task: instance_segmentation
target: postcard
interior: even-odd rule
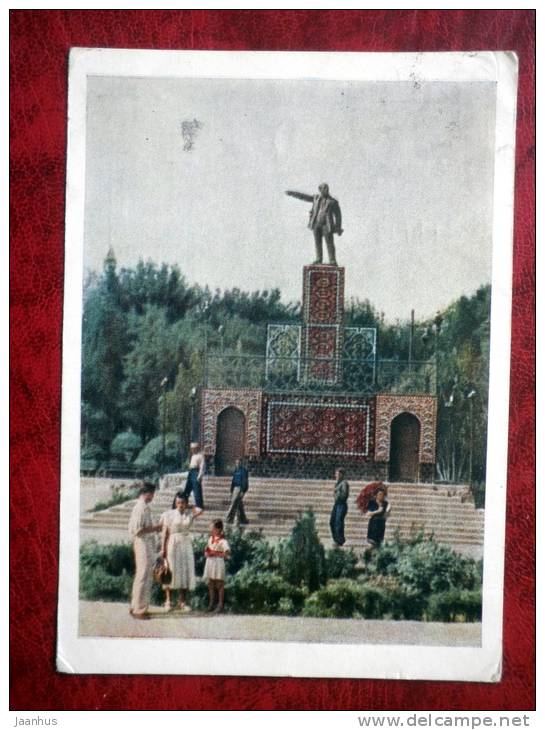
[[[514,53],[326,53],[150,51],[73,48],[70,57],[68,125],[62,414],[61,523],[57,666],[61,672],[291,676],[500,681],[502,668],[502,617],[509,384],[513,208],[517,59]]]

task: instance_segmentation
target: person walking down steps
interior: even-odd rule
[[[237,459],[235,463],[235,470],[233,474],[230,491],[231,495],[231,502],[226,517],[226,523],[231,524],[236,519],[237,525],[245,525],[249,524],[244,507],[244,497],[248,490],[249,486],[249,474],[247,469],[243,464],[241,459]]]
[[[201,450],[199,442],[192,442],[190,445],[191,458],[190,459],[188,475],[184,491],[184,497],[188,500],[191,493],[193,492],[196,507],[202,512],[204,508],[203,481],[205,470],[205,457]]]

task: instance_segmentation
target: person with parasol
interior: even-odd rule
[[[356,503],[362,514],[369,517],[367,533],[367,541],[372,549],[380,547],[384,539],[386,521],[391,510],[391,506],[386,498],[387,494],[387,486],[382,482],[372,482],[364,487],[356,499]]]

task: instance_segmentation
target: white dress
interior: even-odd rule
[[[225,578],[225,559],[222,557],[207,557],[204,570],[203,577],[212,580],[219,580],[223,581]],[[213,550],[218,551],[226,552],[230,550],[229,544],[225,538],[220,538],[217,542],[210,536],[207,547]]]
[[[164,530],[168,528],[169,534],[167,546],[167,559],[172,575],[172,581],[167,587],[174,590],[179,589],[193,590],[196,584],[194,556],[192,542],[189,530],[194,518],[193,514],[188,511],[180,513],[178,509],[173,509],[164,513],[160,519]]]

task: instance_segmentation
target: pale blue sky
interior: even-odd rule
[[[178,264],[189,282],[223,288],[239,287],[247,290],[281,288],[285,301],[301,298],[301,267],[314,259],[313,233],[306,228],[309,204],[284,196],[285,188],[314,194],[320,182],[328,182],[331,194],[340,201],[345,232],[337,241],[337,261],[346,267],[346,295],[370,299],[389,319],[409,317],[411,308],[422,318],[490,280],[495,108],[495,85],[487,82],[361,82],[119,78],[91,77],[88,82],[85,244],[85,266],[99,271],[109,246],[113,246],[120,266],[134,266],[140,257]],[[195,119],[199,121],[191,150],[185,149],[181,123]]]

